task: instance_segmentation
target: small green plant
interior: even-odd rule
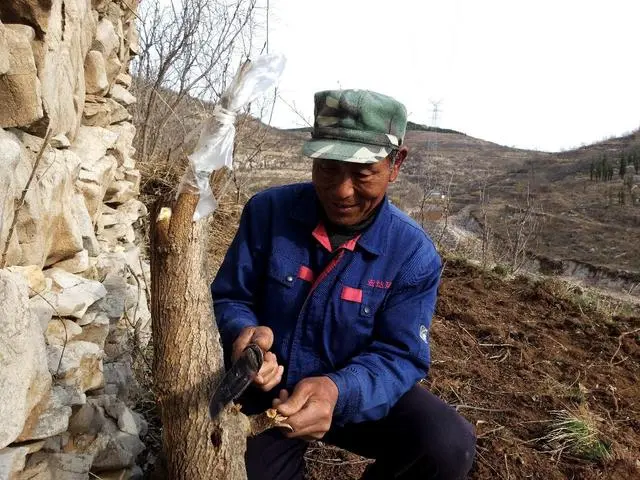
[[[596,426],[597,419],[588,409],[586,405],[581,405],[576,411],[560,410],[551,412],[553,419],[550,424],[550,432],[537,440],[546,445],[558,458],[567,453],[576,457],[595,462],[603,462],[612,458],[611,445],[600,438],[601,435]]]
[[[492,269],[493,272],[502,277],[506,277],[512,273],[512,269],[510,265],[502,264],[496,264]]]

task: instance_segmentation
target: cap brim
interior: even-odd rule
[[[303,155],[313,158],[318,158],[364,164],[371,163],[375,163],[387,157],[391,152],[393,148],[362,144],[363,143],[318,139],[305,142],[303,149]]]

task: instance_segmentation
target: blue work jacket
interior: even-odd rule
[[[269,326],[274,332],[273,351],[285,369],[282,384],[265,395],[254,388],[248,395],[266,408],[282,387],[291,391],[300,380],[310,376],[327,375],[337,384],[339,394],[334,413],[334,424],[376,420],[384,417],[397,400],[427,373],[430,361],[429,344],[429,328],[434,311],[441,269],[441,261],[432,242],[420,226],[385,199],[374,222],[358,237],[333,250],[319,216],[319,202],[312,184],[304,183],[268,189],[252,197],[244,208],[237,233],[211,286],[215,316],[227,359],[234,341],[242,329],[249,326]]]

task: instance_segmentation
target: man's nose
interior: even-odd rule
[[[337,198],[343,199],[347,199],[353,197],[354,193],[354,187],[353,182],[350,175],[343,175],[339,182],[335,185],[335,194]]]

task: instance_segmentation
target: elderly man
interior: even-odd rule
[[[409,149],[402,144],[406,128],[406,110],[402,104],[387,96],[364,90],[321,91],[315,95],[315,123],[311,139],[305,144],[304,153],[313,159],[312,184],[295,184],[269,189],[254,196],[245,206],[236,235],[212,285],[213,307],[228,362],[234,359],[250,342],[257,343],[265,353],[264,363],[252,386],[240,400],[247,412],[262,410],[274,405],[295,431],[270,430],[248,441],[246,461],[249,480],[303,479],[304,455],[309,440],[318,439],[375,460],[362,478],[371,479],[464,479],[474,462],[475,438],[472,428],[457,412],[417,383],[427,374],[430,362],[429,329],[435,306],[442,261],[427,234],[405,214],[389,203],[386,195],[388,184],[396,180]]]

